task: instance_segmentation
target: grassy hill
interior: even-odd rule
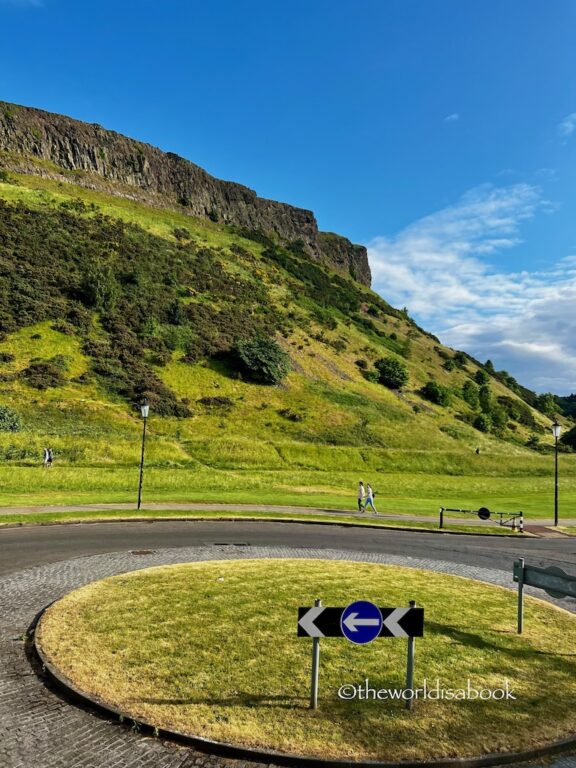
[[[263,501],[344,506],[350,503],[358,479],[371,480],[385,498],[384,508],[433,512],[440,503],[491,503],[550,515],[552,456],[526,446],[551,445],[550,420],[470,357],[447,348],[367,288],[310,260],[298,242],[283,246],[273,238],[39,176],[2,173],[0,187],[0,404],[13,419],[0,433],[2,503],[133,500],[137,472],[141,423],[136,405],[144,395],[152,404],[147,452],[146,499]],[[276,385],[255,383],[241,366],[236,349],[243,339],[273,338],[290,358],[290,373]],[[398,391],[378,383],[378,361],[390,358],[405,366],[409,381]],[[576,462],[573,454],[561,455],[562,498],[576,499]],[[42,448],[49,444],[55,449],[55,468],[40,470]],[[486,376],[483,408],[473,402],[480,377]]]

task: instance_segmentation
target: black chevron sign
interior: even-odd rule
[[[346,608],[342,607],[317,607],[299,607],[298,612],[298,618],[297,633],[298,637],[346,637],[342,627],[342,615]],[[397,608],[379,607],[382,617],[382,625],[377,637],[422,637],[424,628],[424,609],[413,607]],[[352,631],[369,621],[353,613],[345,619],[347,628]]]

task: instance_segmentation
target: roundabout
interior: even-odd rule
[[[323,560],[416,568],[470,578],[512,588],[511,565],[517,545],[543,563],[559,562],[570,569],[574,555],[552,542],[477,542],[467,537],[444,544],[424,534],[386,534],[367,536],[367,532],[319,531],[317,540],[309,526],[306,534],[284,525],[216,525],[208,526],[117,526],[117,538],[107,529],[97,541],[97,526],[62,528],[55,552],[66,558],[37,567],[12,571],[0,578],[2,660],[0,710],[3,731],[0,743],[0,764],[13,768],[34,764],[38,766],[168,766],[237,764],[157,739],[146,738],[127,727],[121,727],[63,700],[32,672],[24,651],[23,635],[38,611],[76,588],[107,577],[155,566],[192,562],[282,559]],[[9,559],[26,531],[7,531],[3,539]],[[135,549],[86,556],[86,550],[106,546],[116,549],[127,536]],[[565,756],[554,759],[557,766],[572,766],[575,758]],[[39,558],[57,557],[40,546],[36,548]],[[352,670],[351,682],[361,681],[361,666]],[[172,536],[172,547],[157,548],[158,541],[167,542],[169,529]],[[184,529],[197,546],[174,546],[185,544]],[[309,648],[306,640],[301,652],[306,667]],[[57,534],[53,528],[42,541],[55,541]],[[489,568],[476,564],[491,559],[497,567]],[[292,536],[308,546],[291,546]],[[266,543],[255,544],[255,529]],[[34,555],[23,547],[22,561]],[[513,627],[514,596],[509,594]],[[71,549],[84,556],[70,559]],[[573,611],[573,601],[563,601]]]

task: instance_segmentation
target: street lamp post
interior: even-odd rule
[[[149,405],[147,399],[144,399],[140,407],[141,414],[143,419],[143,426],[142,443],[140,469],[139,482],[138,496],[137,509],[140,510],[141,504],[144,463],[146,430],[147,420],[149,413]]]
[[[558,440],[560,436],[562,428],[556,419],[552,427],[552,431],[555,442],[555,486],[554,509],[554,525],[558,527]]]

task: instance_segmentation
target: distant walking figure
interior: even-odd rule
[[[364,506],[364,501],[366,494],[363,483],[361,480],[358,487],[358,512],[364,512],[363,504]]]
[[[50,467],[52,466],[54,457],[53,452],[53,450],[50,446],[47,450],[48,454],[47,466]]]
[[[378,514],[374,504],[374,493],[370,484],[367,484],[366,493],[366,499],[364,507],[365,512],[369,504],[374,512],[374,514]]]
[[[46,446],[43,450],[43,466],[48,468],[49,464],[49,450]]]

